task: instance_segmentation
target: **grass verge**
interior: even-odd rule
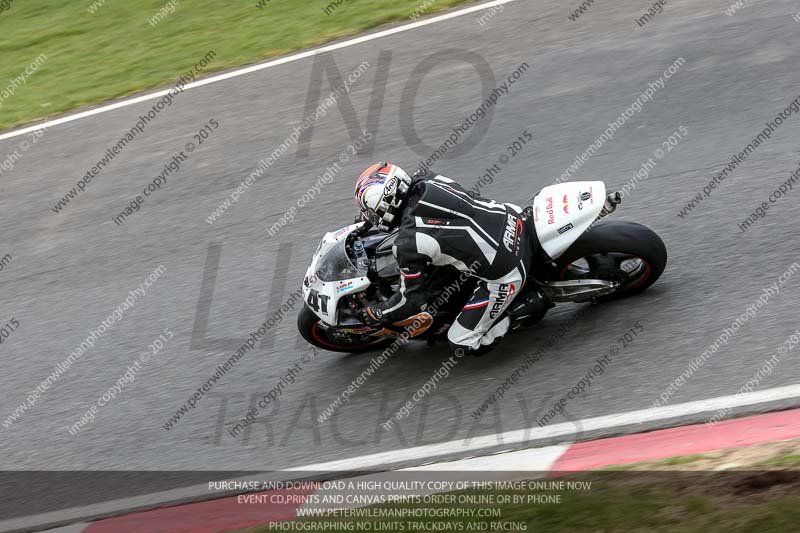
[[[383,504],[364,508],[373,516],[352,517],[330,516],[300,520],[295,527],[287,527],[287,523],[237,531],[237,533],[266,533],[274,531],[315,531],[328,532],[351,531],[536,531],[559,532],[634,531],[694,532],[723,531],[727,533],[796,531],[800,515],[800,439],[646,462],[551,479],[548,483],[573,480],[592,484],[587,490],[552,489],[548,490],[472,490],[444,494],[468,497],[480,502],[493,495],[495,504],[452,504],[437,502]],[[382,509],[407,510],[410,516],[415,509],[470,508],[497,509],[499,517],[396,518],[376,517]],[[511,502],[496,503],[499,495],[511,495]],[[533,495],[544,497],[531,503],[528,497]],[[523,496],[514,504],[514,495]]]
[[[300,520],[302,527],[270,526],[237,531],[237,533],[267,533],[277,531],[313,531],[317,532],[374,531],[398,532],[421,531],[516,531],[561,532],[636,531],[693,532],[724,531],[728,533],[773,532],[796,531],[800,513],[800,475],[795,473],[790,480],[776,479],[761,480],[762,473],[735,473],[604,472],[580,476],[580,480],[591,480],[591,490],[563,492],[558,503],[527,503],[463,506],[469,508],[497,509],[500,516],[491,518],[387,518],[365,517],[358,518],[330,517]],[[387,505],[370,508],[377,512],[379,508],[405,509],[411,514],[419,505]],[[499,491],[475,491],[462,493],[477,496],[515,494]],[[425,509],[442,509],[446,505],[424,504]],[[553,492],[530,491],[525,493],[552,496]]]
[[[0,16],[0,131],[70,110],[172,83],[181,73],[191,70],[197,61],[211,51],[217,55],[203,74],[255,62],[358,33],[385,23],[404,21],[475,0],[346,0],[330,11],[331,0],[257,0],[230,2],[203,0],[77,0],[14,0]]]

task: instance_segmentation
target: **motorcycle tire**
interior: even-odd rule
[[[318,348],[334,352],[347,353],[357,353],[381,349],[390,345],[394,340],[390,338],[386,339],[372,339],[367,337],[363,343],[355,342],[351,344],[343,343],[337,338],[329,334],[327,330],[319,325],[321,321],[317,315],[307,307],[303,306],[298,314],[297,323],[298,330],[303,338],[308,342]]]
[[[597,223],[582,235],[559,257],[555,261],[549,277],[552,281],[585,278],[598,278],[620,282],[620,286],[614,293],[596,298],[597,302],[609,301],[641,293],[657,281],[665,269],[667,262],[667,252],[665,244],[655,232],[643,225],[627,221],[603,221]],[[621,264],[629,260],[639,260],[632,275],[623,275],[624,271]],[[615,272],[613,265],[617,262],[621,262],[619,272]],[[583,268],[577,266],[577,261],[587,263]]]

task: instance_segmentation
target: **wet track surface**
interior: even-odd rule
[[[0,254],[14,257],[0,272],[0,323],[14,318],[20,324],[0,348],[3,390],[0,418],[5,418],[161,264],[166,270],[138,301],[10,428],[2,427],[2,469],[118,470],[271,470],[534,426],[536,420],[617,345],[606,372],[567,405],[564,421],[646,408],[800,256],[795,233],[799,193],[791,190],[745,233],[736,227],[797,168],[800,117],[792,115],[697,207],[682,219],[676,214],[800,92],[796,4],[784,1],[753,3],[732,16],[725,15],[726,2],[675,1],[644,28],[634,22],[644,7],[631,1],[594,5],[575,22],[566,17],[575,6],[552,2],[514,2],[481,27],[474,14],[338,50],[331,55],[344,78],[366,60],[371,65],[346,97],[364,128],[377,76],[387,76],[372,153],[350,157],[348,129],[336,105],[315,123],[306,155],[292,147],[213,225],[205,220],[303,118],[313,59],[305,59],[186,91],[129,145],[58,215],[50,209],[155,102],[145,102],[49,129],[2,178],[0,198]],[[671,256],[661,280],[642,296],[590,309],[477,423],[470,415],[499,384],[578,310],[561,305],[536,328],[511,337],[492,356],[464,359],[393,431],[380,427],[450,356],[445,346],[409,345],[377,371],[330,420],[318,424],[316,417],[369,363],[370,355],[347,356],[310,350],[295,332],[296,307],[274,328],[275,335],[249,353],[168,431],[163,427],[170,417],[298,286],[321,235],[353,220],[353,178],[372,161],[389,159],[412,169],[482,102],[481,84],[466,52],[484,59],[499,84],[525,61],[530,67],[474,129],[485,132],[474,149],[432,167],[470,188],[526,129],[535,137],[481,192],[500,201],[521,202],[552,182],[680,57],[686,61],[571,179],[601,180],[618,189],[660,148],[665,152],[649,176],[627,195],[615,218],[641,222],[661,234]],[[797,327],[800,276],[794,275],[669,400],[676,403],[736,393]],[[220,124],[137,213],[118,226],[115,217],[212,118]],[[68,430],[167,327],[175,336],[87,426],[72,436]],[[401,102],[424,58],[447,48],[462,60],[439,61],[419,85],[412,113],[417,132],[428,147],[410,146],[403,136],[410,109]],[[227,431],[299,361],[304,369],[249,431],[232,438]],[[344,152],[349,155],[329,185],[271,238],[267,232]],[[759,388],[800,383],[800,370],[789,354]],[[637,321],[645,330],[624,348],[619,340]],[[0,141],[0,157],[17,149],[25,136]],[[688,133],[673,149],[661,144],[682,126]],[[202,57],[208,50],[186,50],[187,55]]]

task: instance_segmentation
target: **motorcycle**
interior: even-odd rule
[[[523,217],[532,218],[539,245],[528,279],[506,312],[510,318],[512,332],[539,322],[556,303],[603,302],[643,292],[658,279],[666,267],[667,251],[662,239],[649,228],[634,222],[605,220],[621,202],[620,192],[607,193],[603,181],[565,183],[544,187],[523,211]],[[473,292],[477,281],[452,267],[430,266],[425,275],[428,295],[447,295],[436,300],[437,305],[428,309],[434,321],[420,332],[405,322],[393,327],[365,324],[359,315],[365,301],[385,301],[399,289],[400,272],[391,248],[398,232],[387,233],[375,230],[360,222],[326,234],[318,245],[304,279],[302,290],[306,302],[297,319],[298,330],[305,340],[319,348],[336,352],[359,352],[384,348],[400,337],[427,341],[429,346],[446,337],[447,331]]]

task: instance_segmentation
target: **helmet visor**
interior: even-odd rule
[[[369,221],[373,226],[379,226],[383,225],[383,221],[381,217],[371,208],[367,208],[366,210],[362,210],[362,215],[363,213],[365,219]]]

